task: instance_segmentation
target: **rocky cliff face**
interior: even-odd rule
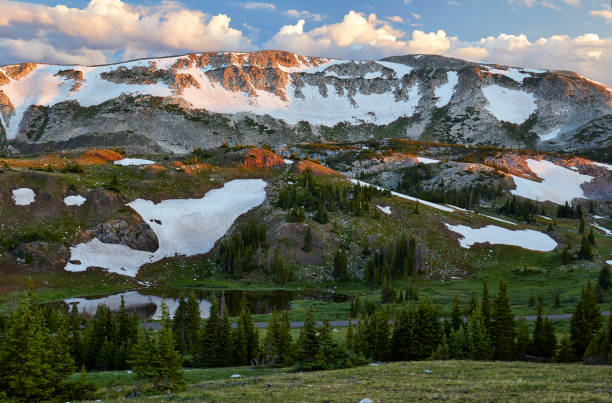
[[[612,158],[612,88],[570,72],[537,70],[475,63],[432,55],[397,56],[378,61],[355,61],[305,57],[282,51],[263,51],[248,53],[206,53],[137,61],[96,67],[23,64],[0,68],[0,137],[6,137],[13,151],[112,145],[130,146],[142,151],[186,152],[195,147],[219,146],[222,142],[281,144],[303,141],[360,140],[375,137],[397,137],[469,144],[487,144],[510,147],[526,147],[600,154],[603,160]]]

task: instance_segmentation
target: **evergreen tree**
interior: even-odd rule
[[[570,321],[570,337],[575,358],[579,360],[583,358],[586,349],[593,337],[602,326],[602,321],[601,314],[597,305],[595,299],[590,282],[582,289],[581,298],[576,306],[574,313]]]
[[[186,322],[187,304],[183,296],[181,296],[176,310],[175,311],[173,319],[172,326],[173,333],[176,338],[177,350],[183,355],[187,354],[188,348],[187,333]]]
[[[236,330],[238,335],[238,349],[241,353],[237,360],[238,365],[249,365],[259,354],[259,342],[254,325],[251,318],[248,301],[245,293],[243,293],[240,305],[240,313],[238,325]]]
[[[152,358],[152,367],[151,371],[154,379],[154,386],[159,389],[176,389],[184,386],[184,376],[182,370],[182,358],[176,350],[175,336],[173,334],[168,309],[164,301],[162,301],[162,327],[156,339],[154,354]]]
[[[67,359],[63,353],[54,351],[57,346],[53,341],[46,327],[32,289],[30,289],[17,308],[8,318],[7,329],[0,341],[0,389],[9,396],[20,400],[33,401],[50,400],[57,391],[58,381],[63,382],[68,376],[65,372],[65,368],[70,366],[68,362],[54,363],[55,359],[60,355],[62,360]]]
[[[566,336],[561,340],[555,359],[558,362],[563,363],[567,363],[575,361],[575,354],[573,350],[572,343],[570,337]]]
[[[494,353],[494,358],[498,360],[512,360],[515,355],[515,329],[514,316],[508,301],[507,294],[507,284],[502,280],[499,281],[499,292],[494,300],[492,320],[492,337]]]
[[[191,293],[187,300],[187,307],[184,321],[185,321],[184,331],[185,333],[186,351],[195,356],[197,343],[200,330],[201,318],[200,305],[195,295]]]
[[[463,319],[460,304],[460,302],[457,296],[455,295],[451,312],[451,328],[456,331],[460,329],[463,324]]]
[[[471,316],[467,324],[467,328],[471,338],[471,350],[469,356],[470,359],[477,360],[489,360],[492,355],[491,337],[487,332],[484,322],[484,317],[482,313],[480,305],[477,303],[473,309]]]
[[[140,328],[138,332],[136,342],[131,352],[130,366],[136,376],[137,384],[137,389],[140,389],[143,382],[148,382],[154,380],[153,367],[153,360],[155,345],[151,333],[151,331]]]
[[[414,359],[424,359],[429,357],[435,350],[442,339],[443,332],[439,317],[439,312],[437,307],[432,304],[427,296],[419,305],[417,311],[415,327],[415,333],[414,342],[415,344]]]
[[[480,302],[474,290],[472,290],[471,296],[469,301],[468,302],[467,313],[468,315],[472,315],[474,311],[477,306],[480,307]],[[482,314],[482,308],[480,308],[481,310],[481,316]]]
[[[334,278],[338,281],[343,282],[348,280],[348,259],[346,253],[343,249],[339,249],[334,255],[333,264],[333,272]]]
[[[585,353],[584,359],[587,364],[594,364],[607,365],[612,364],[612,315],[608,318],[607,327],[603,328],[594,336],[586,350]],[[611,313],[612,311],[612,302],[611,304]]]
[[[590,245],[595,245],[595,239],[593,230],[591,227],[588,237],[588,241]]]
[[[537,318],[535,324],[530,352],[533,355],[549,359],[553,358],[557,343],[553,325],[551,319],[543,317],[543,307],[541,303],[538,305]]]
[[[583,235],[581,242],[581,248],[579,252],[580,257],[585,260],[592,260],[593,258],[593,254],[592,250],[591,245],[586,237]]]
[[[529,352],[532,343],[530,338],[529,329],[526,321],[523,317],[517,321],[517,327],[516,348],[517,354],[519,358],[520,358]]]
[[[308,311],[302,328],[299,335],[296,355],[296,359],[300,367],[303,366],[314,361],[319,348],[319,342],[315,325],[314,316],[312,306]]]
[[[491,312],[490,301],[486,279],[483,283],[483,294],[481,303],[483,319],[485,327],[490,336],[492,334],[491,319]]]
[[[602,289],[607,290],[611,288],[612,288],[612,279],[611,281],[609,266],[605,263],[599,273],[598,279],[598,283]]]
[[[312,233],[310,227],[308,227],[305,234],[304,239],[304,245],[302,249],[302,250],[306,252],[310,252],[312,249]]]

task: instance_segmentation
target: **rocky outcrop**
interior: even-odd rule
[[[319,176],[327,175],[336,176],[343,176],[342,174],[334,170],[317,163],[310,160],[302,160],[294,162],[293,167],[293,171],[297,173],[302,173],[308,171],[310,171],[312,175]]]
[[[70,86],[70,92],[74,92],[78,90],[82,86],[84,79],[83,71],[79,70],[69,69],[71,70],[61,70],[54,76],[62,77]]]
[[[272,168],[278,168],[284,166],[284,159],[270,150],[256,148],[252,148],[247,151],[245,155],[244,161],[242,165],[248,168],[261,168],[265,167]]]
[[[31,73],[37,67],[37,63],[24,63],[22,64],[6,66],[2,68],[5,74],[13,80],[19,80]]]
[[[129,247],[133,249],[154,252],[159,248],[158,240],[152,229],[145,222],[138,222],[130,224],[122,219],[114,219],[100,224],[93,230],[88,231],[92,236],[96,237],[101,241],[106,243],[121,244]]]

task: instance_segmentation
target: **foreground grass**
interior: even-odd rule
[[[331,371],[304,373],[288,372],[282,369],[256,370],[244,368],[197,370],[185,372],[190,383],[185,391],[172,395],[143,396],[129,401],[190,400],[223,402],[250,401],[283,402],[290,401],[350,401],[355,402],[368,397],[376,402],[389,401],[441,400],[448,401],[612,401],[611,367],[599,367],[574,364],[538,364],[518,362],[430,361],[420,362],[402,362]],[[131,390],[125,387],[121,391],[117,389],[100,391],[100,397],[108,401],[122,401]],[[228,378],[232,373],[239,373],[241,378]]]

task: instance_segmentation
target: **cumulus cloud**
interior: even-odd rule
[[[291,17],[301,19],[311,19],[318,22],[323,20],[324,17],[320,14],[312,13],[308,11],[304,10],[300,11],[294,9],[290,9],[285,12],[285,14]]]
[[[98,63],[111,60],[118,54],[123,58],[201,50],[218,50],[229,49],[246,50],[254,47],[241,31],[230,26],[231,19],[225,14],[209,15],[197,10],[187,9],[174,2],[164,2],[151,6],[132,6],[120,0],[91,0],[85,9],[71,8],[64,5],[52,6],[11,1],[0,1],[0,47],[3,51],[3,62],[34,60],[63,63],[75,61],[82,63]],[[30,54],[22,41],[27,38],[33,45]],[[3,35],[5,31],[12,34]]]
[[[604,9],[605,10],[594,10],[590,12],[590,14],[596,16],[601,17],[605,19],[607,23],[612,23],[612,9],[608,10]]]
[[[276,10],[276,6],[275,5],[271,3],[259,2],[245,2],[239,4],[241,7],[247,10],[254,10],[258,9],[272,11]]]
[[[386,17],[386,19],[392,22],[399,23],[405,23],[404,19],[400,16],[388,16],[390,17]]]

